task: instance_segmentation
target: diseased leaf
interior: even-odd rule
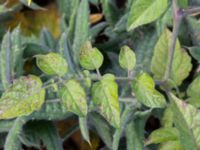
[[[156,144],[170,141],[174,141],[179,140],[179,133],[177,129],[172,127],[167,127],[165,128],[161,128],[156,130],[152,132],[148,138],[148,139],[145,143],[146,145],[153,144],[153,143]]]
[[[160,108],[165,107],[166,104],[164,96],[159,92],[155,89],[155,84],[152,78],[146,73],[142,73],[138,75],[135,81],[133,81],[133,92],[135,93],[137,100],[146,106],[153,108]]]
[[[50,54],[42,55],[36,55],[36,59],[37,65],[43,72],[49,75],[56,75],[63,76],[66,72],[67,74],[68,69],[68,65],[66,61],[60,54],[54,53],[48,53]]]
[[[136,57],[134,52],[127,46],[123,46],[121,49],[119,56],[119,60],[120,66],[124,69],[128,70],[129,71],[134,69],[136,62]]]
[[[42,81],[37,77],[33,75],[26,76],[28,77],[23,76],[16,80],[14,82],[3,94],[0,100],[0,119],[6,119],[13,118],[17,117],[31,114],[32,112],[40,109],[44,101],[45,94],[45,90],[43,89],[42,88]]]
[[[92,70],[99,69],[103,62],[103,56],[100,51],[96,48],[92,48],[91,44],[90,42],[86,42],[86,44],[81,48],[80,55],[80,62],[81,66],[85,68],[85,69]]]
[[[150,23],[154,21],[160,17],[165,11],[167,8],[168,4],[168,0],[135,0],[137,1],[133,2],[131,8],[128,19],[128,24],[127,28],[128,30],[132,30],[138,27],[139,26]]]
[[[87,102],[86,95],[83,89],[80,84],[76,81],[72,79],[68,81],[67,81],[61,89],[60,92],[60,96],[62,101],[64,105],[67,109],[67,110],[76,114],[81,117],[83,117],[87,115]]]
[[[159,80],[162,80],[164,76],[168,61],[168,54],[169,48],[171,44],[172,33],[167,29],[165,29],[157,43],[154,50],[154,55],[152,59],[151,66],[151,70],[153,73],[155,78]],[[169,82],[172,87],[180,85],[184,79],[188,76],[192,68],[191,59],[187,52],[182,49],[181,49],[179,41],[177,39],[175,50],[173,62],[172,67],[172,73],[171,71]]]
[[[100,81],[93,84],[92,89],[92,101],[101,115],[112,125],[117,128],[121,127],[120,126],[120,111],[118,97],[118,86],[116,82],[115,81],[115,77],[111,74],[105,74]]]
[[[193,106],[182,101],[176,97],[172,94],[170,94],[170,97],[172,101],[172,110],[174,114],[174,122],[176,127],[179,131],[180,135],[180,139],[181,143],[186,150],[195,150],[200,149],[200,125],[199,127],[200,121],[200,113],[198,109],[197,109]]]

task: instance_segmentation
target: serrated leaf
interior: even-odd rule
[[[164,76],[166,69],[168,61],[168,54],[169,48],[171,44],[172,33],[167,29],[165,29],[157,43],[154,50],[154,53],[151,64],[151,70],[153,73],[155,78],[159,80],[162,80]],[[184,79],[188,76],[192,68],[191,59],[187,52],[182,49],[181,49],[180,45],[179,40],[177,40],[175,50],[173,62],[172,67],[172,73],[171,71],[169,82],[172,87],[180,85]]]
[[[174,114],[174,122],[176,127],[179,131],[180,135],[180,139],[181,143],[184,147],[184,149],[189,150],[195,150],[200,149],[200,125],[199,127],[200,121],[200,113],[198,109],[197,109],[193,106],[182,101],[172,94],[170,92],[170,96],[172,103],[172,110]]]
[[[153,108],[160,108],[165,107],[166,103],[164,96],[159,92],[155,89],[155,84],[152,78],[146,73],[142,73],[138,75],[135,81],[133,81],[133,92],[135,93],[137,100],[146,106]]]
[[[20,116],[28,115],[37,110],[40,109],[44,101],[45,94],[45,90],[43,89],[42,88],[42,82],[39,77],[32,75],[28,75],[30,76],[23,76],[16,80],[14,82],[3,94],[0,100],[0,119],[5,119],[14,118]]]
[[[60,54],[54,53],[48,53],[50,54],[42,55],[36,55],[36,59],[37,65],[43,72],[49,75],[57,75],[62,76],[66,74],[68,70],[68,65],[66,61]]]
[[[132,30],[139,26],[150,23],[154,21],[160,17],[165,11],[167,8],[168,4],[168,0],[135,0],[137,1],[133,2],[131,8],[128,19],[128,24],[127,28],[128,30]]]
[[[128,70],[128,71],[133,70],[136,64],[136,57],[134,52],[127,46],[123,46],[120,51],[119,58],[119,63],[122,68]]]
[[[117,128],[121,127],[120,126],[120,111],[118,97],[118,86],[116,82],[115,81],[115,77],[111,74],[105,74],[100,81],[93,84],[92,89],[92,101],[101,115],[112,125]]]
[[[85,68],[85,69],[92,70],[99,69],[103,62],[103,56],[100,51],[96,48],[92,48],[91,44],[90,42],[86,42],[86,44],[81,48],[80,55],[80,62],[81,66]]]
[[[67,110],[76,114],[81,117],[83,117],[87,115],[87,102],[86,95],[83,89],[79,83],[75,80],[71,79],[72,80],[67,81],[64,85],[60,91],[60,96],[62,101],[64,105],[67,109]]]
[[[152,144],[156,144],[170,141],[174,141],[179,140],[179,133],[177,129],[172,127],[168,127],[164,128],[161,128],[156,130],[152,132],[148,138],[148,140],[144,143],[147,145]]]

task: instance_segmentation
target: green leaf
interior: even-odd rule
[[[133,113],[133,109],[131,107],[127,106],[126,106],[122,114],[121,119],[121,127],[115,130],[113,137],[112,148],[112,150],[118,150],[119,145],[120,143],[120,139],[123,132],[126,127],[127,123],[128,122],[130,117]]]
[[[151,112],[152,111],[143,111],[141,112],[137,112],[137,115],[135,112],[134,117],[135,117],[134,120],[131,121],[127,124],[125,134],[126,134],[127,144],[127,150],[134,150],[132,149],[140,150],[144,150],[144,137],[146,130],[145,132],[145,127],[146,121],[148,118]]]
[[[200,98],[200,90],[199,92],[200,84],[200,75],[196,77],[189,86],[187,90],[187,94],[189,97],[193,97]]]
[[[64,105],[67,109],[67,110],[76,114],[81,117],[83,117],[87,115],[88,108],[87,107],[87,102],[86,95],[83,89],[80,84],[76,81],[72,79],[64,83],[64,85],[60,91],[60,96]]]
[[[83,44],[88,40],[89,32],[89,11],[88,0],[82,0],[79,6],[76,19],[75,31],[75,35],[73,43],[74,62],[75,60],[76,65],[79,65],[79,61],[80,49]]]
[[[146,106],[153,108],[160,108],[165,107],[166,103],[164,96],[159,92],[155,89],[155,84],[152,78],[146,73],[142,73],[138,75],[136,79],[133,83],[133,92],[135,93],[137,100]]]
[[[161,128],[156,130],[151,133],[148,139],[145,143],[147,145],[151,144],[155,144],[171,141],[175,141],[179,139],[179,133],[177,129],[172,127],[167,127],[165,128]]]
[[[172,110],[174,114],[174,122],[176,127],[179,131],[180,135],[180,139],[181,143],[184,147],[184,149],[189,150],[195,150],[200,149],[200,125],[199,127],[200,121],[200,113],[198,109],[197,109],[193,106],[182,101],[170,93],[170,97],[172,101]]]
[[[79,123],[81,134],[83,137],[88,143],[89,144],[91,145],[89,134],[89,131],[87,123],[87,118],[83,118],[79,117]]]
[[[163,143],[159,146],[158,150],[184,150],[181,144],[180,145],[180,141],[171,141]]]
[[[154,55],[152,59],[151,66],[151,70],[153,73],[155,78],[159,80],[162,80],[164,76],[168,61],[168,54],[169,48],[171,44],[172,34],[168,29],[165,29],[157,43],[154,50]],[[177,39],[175,50],[173,62],[172,67],[172,71],[170,77],[169,82],[172,87],[180,85],[184,79],[188,76],[192,68],[191,59],[187,52],[182,49],[181,49],[179,41]]]
[[[13,57],[12,60],[12,67],[14,71],[15,73],[16,71],[16,76],[18,77],[23,74],[23,56],[24,48],[22,47],[21,34],[20,26],[16,27],[18,28],[15,28],[11,34],[12,48],[12,54],[15,54],[11,56]]]
[[[59,102],[57,101],[55,102],[50,100],[46,100],[46,101],[39,111],[33,112],[30,117],[33,119],[40,120],[46,120],[44,119],[53,120],[62,120],[72,116],[73,114],[69,112],[67,112],[69,111],[65,109],[67,108],[63,106],[59,100]]]
[[[199,92],[200,84],[200,75],[196,77],[189,86],[187,90],[187,94],[189,97],[188,102],[194,106],[196,107],[200,107],[200,90]]]
[[[194,59],[195,58],[200,64],[200,47],[196,46],[194,47],[190,47],[188,48],[190,53]]]
[[[1,79],[3,86],[4,89],[7,89],[10,83],[11,83],[13,70],[12,69],[12,59],[11,42],[11,37],[10,32],[7,32],[4,36],[2,40],[1,47],[0,55],[1,75]]]
[[[127,71],[133,70],[136,64],[136,57],[134,52],[127,46],[123,46],[120,51],[119,58],[119,62],[121,67],[124,69],[129,70]]]
[[[180,8],[184,8],[188,7],[188,0],[178,0],[178,4]]]
[[[138,27],[139,26],[147,24],[152,22],[159,18],[165,11],[167,8],[168,4],[168,0],[135,0],[137,1],[133,2],[131,8],[128,19],[128,26],[127,28],[129,31],[134,29]]]
[[[48,53],[50,54],[42,55],[36,55],[36,59],[37,65],[43,72],[49,75],[57,75],[62,76],[66,74],[68,70],[68,65],[66,61],[60,54],[54,53]]]
[[[33,75],[28,75],[30,76],[25,76],[18,78],[20,79],[15,80],[13,84],[4,92],[0,100],[0,119],[5,119],[14,118],[20,116],[28,115],[37,110],[40,109],[44,101],[45,95],[45,91],[46,90],[42,89],[42,81],[37,77]]]
[[[49,51],[51,51],[55,49],[55,41],[52,34],[49,32],[47,28],[43,28],[42,32],[41,30],[40,40],[40,44],[49,48]]]
[[[92,89],[92,101],[102,116],[104,116],[107,121],[112,125],[117,128],[121,127],[120,126],[120,111],[118,97],[118,86],[116,82],[115,81],[115,77],[111,74],[105,74],[100,81],[93,84]]]
[[[55,126],[52,122],[48,121],[31,121],[33,122],[28,122],[25,126],[24,133],[27,140],[33,143],[37,143],[34,145],[41,144],[41,140],[47,150],[61,150],[63,149],[62,146],[61,138],[60,138],[57,130]]]
[[[85,69],[92,70],[99,69],[101,66],[103,62],[103,56],[100,51],[96,48],[92,48],[91,44],[90,42],[86,42],[86,44],[81,48],[80,55],[80,62],[81,66],[85,68]]]
[[[6,139],[4,147],[5,150],[20,150],[22,149],[21,144],[19,138],[20,135],[23,129],[23,125],[26,123],[26,119],[24,117],[21,117],[17,118],[14,122],[14,123],[7,136]]]
[[[161,122],[163,127],[172,127],[173,125],[173,110],[172,112],[171,107],[167,107],[164,112],[164,114],[162,118],[162,121]]]
[[[98,113],[93,112],[89,114],[89,120],[91,120],[91,124],[94,129],[95,129],[99,136],[108,148],[112,149],[112,131],[110,126],[109,125]]]
[[[103,11],[103,13],[105,16],[106,21],[107,21],[113,28],[115,24],[118,20],[121,14],[120,12],[120,8],[119,10],[116,5],[116,1],[114,0],[101,0],[102,7]]]

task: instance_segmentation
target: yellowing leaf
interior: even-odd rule
[[[174,115],[174,122],[176,127],[179,131],[180,135],[180,139],[181,143],[184,147],[185,150],[195,150],[200,149],[200,111],[193,106],[182,101],[172,94],[170,94],[170,95],[172,102],[172,108]]]
[[[133,81],[133,91],[138,101],[145,105],[146,106],[153,108],[160,108],[165,107],[166,104],[164,96],[159,92],[155,89],[155,84],[152,78],[146,73],[142,73],[138,75],[135,81]]]
[[[130,71],[130,70],[134,69],[136,62],[136,57],[134,52],[127,46],[123,46],[120,51],[119,57],[119,61],[120,65],[122,68]]]
[[[157,43],[154,50],[154,53],[151,64],[151,70],[153,73],[155,78],[159,80],[162,80],[164,76],[166,69],[166,68],[168,61],[168,54],[169,48],[171,44],[172,34],[169,30],[165,29]],[[191,59],[189,55],[185,51],[181,49],[179,41],[177,39],[175,50],[173,62],[172,67],[172,71],[170,75],[170,79],[169,80],[171,84],[172,87],[177,86],[181,84],[184,79],[188,76],[192,68]]]
[[[150,23],[154,21],[160,17],[165,11],[168,5],[168,0],[135,0],[132,4],[128,19],[128,30],[132,30],[139,26]]]
[[[103,14],[101,13],[94,13],[96,14],[91,14],[89,19],[91,24],[97,23],[99,21],[103,18]]]
[[[86,44],[81,48],[80,55],[80,62],[81,66],[85,68],[86,69],[90,70],[94,70],[100,68],[101,64],[102,66],[103,60],[103,56],[100,51],[96,48],[92,48],[91,44],[90,42],[86,42]]]
[[[43,72],[49,75],[57,75],[62,76],[67,72],[68,68],[67,62],[66,61],[60,54],[54,53],[50,53],[46,55],[36,55],[36,59],[37,65]]]
[[[104,116],[107,121],[112,125],[117,128],[120,126],[120,111],[118,97],[118,86],[116,82],[114,81],[115,77],[114,76],[110,74],[105,74],[100,81],[93,84],[92,89],[92,101],[101,115]]]
[[[83,89],[79,83],[77,81],[73,80],[70,80],[66,82],[60,91],[60,96],[62,101],[64,105],[67,109],[67,110],[76,114],[80,116],[81,117],[83,117],[87,115],[87,104],[86,95]]]
[[[15,81],[14,82],[3,94],[0,100],[0,119],[8,119],[17,117],[31,114],[34,111],[40,109],[44,101],[45,95],[45,91],[46,90],[42,89],[42,84],[41,79],[33,75],[30,75],[26,77],[21,77]]]

